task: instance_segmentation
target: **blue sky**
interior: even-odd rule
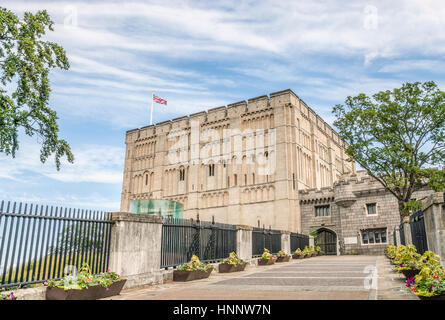
[[[60,137],[70,142],[76,159],[74,164],[64,163],[60,171],[56,171],[52,158],[43,166],[39,161],[39,144],[36,138],[20,137],[21,147],[15,160],[0,154],[0,199],[117,211],[119,207],[125,146],[124,139],[127,130],[148,125],[151,90],[168,101],[168,106],[155,105],[154,123],[285,89],[290,88],[329,123],[333,123],[332,106],[344,101],[347,96],[363,92],[368,94],[400,86],[403,82],[434,80],[444,90],[445,16],[445,2],[437,0],[349,1],[126,1],[121,3],[110,1],[4,1],[1,5],[20,15],[25,11],[47,9],[55,23],[55,31],[47,37],[66,48],[71,66],[69,71],[54,71],[51,76],[51,106],[59,113]]]

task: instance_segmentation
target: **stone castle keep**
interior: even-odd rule
[[[368,177],[356,172],[354,162],[348,162],[345,152],[345,144],[333,129],[292,91],[288,89],[262,96],[216,108],[137,129],[126,131],[126,152],[121,207],[121,211],[129,212],[131,200],[156,199],[174,200],[183,204],[183,218],[196,218],[198,213],[201,220],[214,220],[222,223],[237,224],[307,233],[313,227],[320,227],[320,239],[327,250],[338,253],[341,248],[366,252],[380,248],[379,244],[390,242],[390,232],[400,223],[396,200]]]

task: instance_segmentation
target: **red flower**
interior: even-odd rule
[[[415,288],[416,287],[411,287],[411,290],[413,293],[417,291]]]
[[[435,280],[436,279],[439,279],[439,276],[438,275],[434,275]]]

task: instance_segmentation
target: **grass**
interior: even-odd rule
[[[44,281],[50,279],[64,277],[64,268],[71,265],[76,267],[78,271],[84,262],[88,263],[93,273],[104,271],[99,269],[99,263],[103,253],[92,253],[90,259],[90,254],[89,252],[84,255],[84,260],[80,256],[76,258],[77,254],[73,253],[64,256],[53,254],[48,255],[38,260],[35,260],[10,270],[10,269],[5,272],[5,281],[0,283],[3,284],[34,281]],[[34,287],[42,285],[40,284],[28,284],[19,286],[15,289],[22,287]],[[3,278],[3,274],[0,274],[0,282]],[[69,274],[72,270],[67,270]],[[20,279],[22,275],[23,272],[23,278]],[[9,274],[11,271],[11,277]]]

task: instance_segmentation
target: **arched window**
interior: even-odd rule
[[[252,173],[252,184],[255,184],[255,175],[256,174]]]
[[[215,165],[213,164],[209,164],[209,176],[214,176],[214,171]]]
[[[148,185],[148,172],[145,176],[145,185]]]
[[[234,174],[234,186],[237,186],[237,174]]]
[[[180,168],[179,171],[179,179],[180,181],[184,181],[185,179],[185,170],[184,168]]]

